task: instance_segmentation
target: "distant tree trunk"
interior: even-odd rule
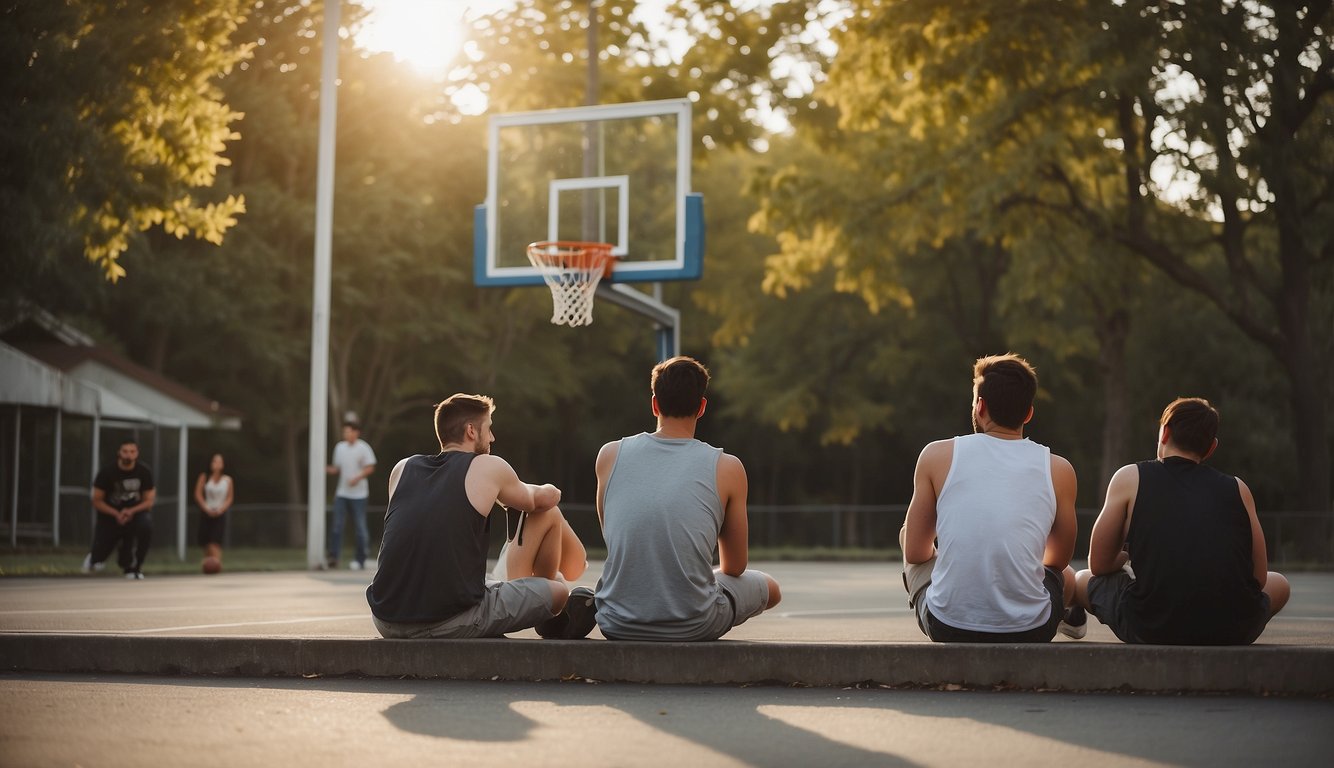
[[[843,534],[843,547],[848,548],[855,548],[863,546],[863,540],[858,511],[850,509],[843,512],[844,518],[840,527]],[[857,455],[854,451],[847,461],[850,468],[850,492],[846,498],[849,504],[857,505],[861,503],[861,497],[862,467]]]
[[[1119,309],[1098,317],[1096,331],[1099,342],[1098,366],[1103,382],[1103,397],[1104,413],[1097,499],[1100,507],[1111,476],[1127,459],[1130,448],[1128,385],[1126,354],[1127,339],[1130,331],[1130,313],[1124,309]]]
[[[299,437],[301,425],[289,419],[283,432],[283,454],[286,467],[288,501],[291,506],[288,514],[287,529],[288,546],[306,546],[306,511],[302,506],[303,499],[301,476],[301,463],[299,459]]]
[[[156,323],[149,326],[147,330],[148,339],[147,354],[147,367],[151,370],[160,374],[164,372],[170,337],[170,331],[167,325],[162,323]]]

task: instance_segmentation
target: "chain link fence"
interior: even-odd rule
[[[898,549],[898,534],[906,513],[906,504],[892,505],[753,505],[748,508],[750,547],[770,549]],[[1294,511],[1260,512],[1271,565],[1334,566],[1334,516],[1316,512]],[[225,546],[266,547],[305,547],[306,506],[302,505],[253,503],[235,505],[229,513]],[[593,504],[572,503],[561,506],[580,539],[593,551],[605,548]],[[1088,537],[1097,515],[1097,509],[1077,510],[1079,529],[1075,557],[1083,560],[1087,555]],[[368,507],[368,519],[373,553],[377,550],[383,526],[384,506]],[[503,515],[492,516],[493,555],[504,538]],[[198,522],[198,512],[191,510],[187,542],[193,545]],[[344,531],[344,548],[352,546],[352,530],[349,522]],[[326,532],[332,523],[326,516]]]

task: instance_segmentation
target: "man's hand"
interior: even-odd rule
[[[561,500],[562,494],[558,488],[551,484],[545,484],[541,485],[533,486],[533,501],[534,507],[533,512],[541,512],[551,508],[557,506]]]

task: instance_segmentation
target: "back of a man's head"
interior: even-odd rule
[[[1183,397],[1173,401],[1164,410],[1160,419],[1160,426],[1166,426],[1169,430],[1169,444],[1183,451],[1202,458],[1209,453],[1217,436],[1220,420],[1219,412],[1205,398]]]
[[[651,389],[657,403],[660,416],[671,418],[689,418],[697,415],[710,379],[709,371],[702,363],[688,356],[678,356],[655,365],[651,375]]]
[[[477,424],[495,409],[494,401],[489,396],[455,393],[435,406],[435,428],[438,439],[442,448],[447,444],[463,442],[468,424]]]
[[[1033,405],[1037,390],[1037,377],[1035,369],[1023,358],[1013,353],[978,358],[974,367],[974,398],[983,400],[991,420],[1002,427],[1013,429],[1022,427]]]

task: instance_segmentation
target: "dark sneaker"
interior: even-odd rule
[[[596,624],[596,609],[593,590],[587,587],[576,587],[571,591],[565,607],[560,613],[536,625],[535,630],[544,639],[581,639],[586,637]]]
[[[1082,639],[1087,634],[1087,615],[1085,609],[1077,605],[1066,609],[1058,628],[1061,633],[1073,639]]]

